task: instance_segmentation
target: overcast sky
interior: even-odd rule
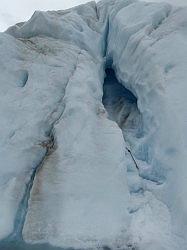
[[[0,0],[0,31],[2,31],[6,29],[10,26],[18,22],[24,21],[30,18],[34,11],[37,10],[52,10],[63,9],[71,7],[79,4],[88,2],[88,0],[9,0],[11,1],[5,0]],[[187,0],[165,0],[165,1],[177,4],[178,5],[186,4],[187,6]],[[146,0],[149,1],[162,1],[160,0]]]

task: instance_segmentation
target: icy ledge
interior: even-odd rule
[[[28,243],[48,243],[54,246],[79,249],[112,248],[110,249],[174,250],[186,248],[187,222],[186,182],[187,173],[185,169],[186,155],[186,95],[187,37],[186,32],[187,8],[175,8],[167,4],[142,3],[132,0],[100,1],[97,5],[93,2],[66,11],[48,12],[36,12],[29,21],[12,27],[5,33],[0,33],[0,70],[1,74],[0,109],[0,132],[1,136],[0,149],[1,166],[0,191],[0,237],[3,241],[24,239]],[[110,120],[102,104],[104,73],[105,65],[114,69],[118,80],[136,96],[137,104],[130,114],[128,119],[120,129],[115,122]],[[139,166],[139,173],[135,167],[126,147],[130,148]],[[122,105],[117,122],[124,119],[124,106]],[[132,128],[135,123],[142,126]]]

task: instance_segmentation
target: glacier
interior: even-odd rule
[[[0,117],[0,249],[77,249],[170,250],[187,249],[187,172],[186,168],[187,156],[187,142],[186,138],[187,124],[186,110],[187,50],[187,7],[176,6],[166,3],[150,3],[133,0],[103,0],[97,3],[91,2],[67,10],[51,11],[36,11],[27,22],[17,24],[0,34]]]

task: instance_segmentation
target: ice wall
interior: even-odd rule
[[[6,31],[15,37],[2,33],[0,34],[1,86],[1,107],[0,111],[1,117],[0,123],[1,143],[0,151],[1,165],[1,184],[0,191],[2,199],[0,205],[0,212],[1,216],[0,225],[0,238],[11,237],[17,237],[15,225],[20,224],[19,211],[19,205],[26,193],[28,184],[35,168],[41,164],[45,157],[51,140],[50,136],[54,123],[59,119],[63,112],[64,108],[63,98],[65,94],[65,90],[70,78],[76,69],[78,57],[81,52],[83,44],[88,42],[91,38],[86,36],[86,32],[81,32],[85,27],[92,36],[95,32],[91,30],[92,22],[87,23],[87,19],[95,20],[95,5],[91,4],[77,8],[75,12],[73,11],[59,13],[54,12],[48,14],[40,12],[35,13],[27,23],[19,24]],[[95,58],[100,57],[98,53],[99,47],[97,40],[90,50],[85,53],[92,54],[96,45]],[[65,38],[56,39],[54,34],[59,34],[59,29]],[[63,21],[61,27],[59,18],[66,15],[69,16]],[[102,59],[91,59],[101,61],[97,63],[102,67]],[[96,34],[96,39],[100,36]],[[51,21],[51,27],[48,26]],[[89,12],[89,19],[87,16]],[[37,35],[41,32],[40,36]]]
[[[23,239],[31,243],[49,243],[54,246],[71,247],[78,249],[96,248],[156,250],[161,249],[169,250],[186,249],[187,220],[186,185],[187,173],[185,169],[186,155],[186,78],[186,42],[187,8],[175,8],[168,4],[160,3],[145,3],[132,0],[104,0],[97,4],[93,2],[65,11],[36,12],[28,22],[15,25],[0,35],[0,63],[1,81],[0,132],[1,136],[0,149],[0,197],[0,239],[11,240]],[[104,73],[105,65],[114,69],[118,80],[137,97],[137,104],[128,125],[135,121],[141,125],[135,133],[128,128],[121,126],[124,134],[114,121],[110,120],[102,104]],[[139,167],[139,172],[125,148],[129,146]],[[123,111],[118,123],[122,120],[126,110],[122,106]],[[26,196],[26,204],[22,201]]]
[[[187,223],[186,218],[187,205],[186,200],[186,181],[187,177],[186,164],[186,103],[186,81],[187,77],[185,68],[187,63],[186,50],[187,40],[186,36],[187,8],[175,8],[168,4],[142,3],[137,2],[121,9],[116,13],[117,7],[111,8],[109,16],[109,29],[107,53],[107,57],[109,61],[113,62],[112,65],[116,72],[118,79],[138,97],[138,107],[143,117],[144,131],[142,137],[137,140],[130,142],[133,147],[133,151],[137,158],[146,162],[152,167],[147,173],[147,178],[164,183],[161,188],[152,190],[157,197],[168,206],[171,216],[172,230],[181,237],[181,240],[186,238]]]

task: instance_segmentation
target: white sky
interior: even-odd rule
[[[10,26],[18,22],[24,21],[29,19],[35,10],[52,10],[63,9],[71,7],[79,4],[88,2],[90,0],[10,0],[12,1],[4,0],[0,0],[0,31],[4,31],[6,29]],[[183,4],[187,5],[187,0],[165,0],[165,1],[179,5],[183,5]],[[145,0],[148,1],[153,1],[158,2],[163,0]]]

